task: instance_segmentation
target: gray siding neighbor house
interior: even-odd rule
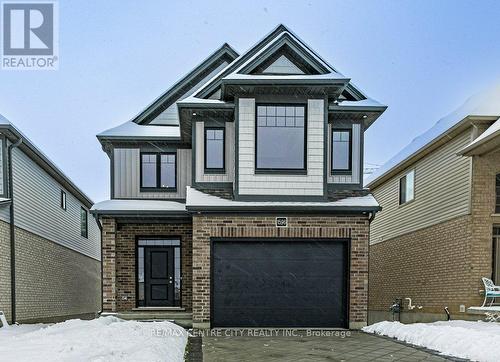
[[[103,288],[103,313],[115,313],[126,318],[167,318],[197,328],[226,327],[342,327],[359,328],[367,324],[368,288],[368,231],[370,220],[381,207],[362,185],[364,132],[386,110],[385,106],[368,97],[284,25],[280,25],[240,56],[229,44],[224,44],[132,120],[97,135],[110,161],[111,175],[111,199],[95,204],[92,209],[102,224]]]
[[[76,317],[93,317],[101,310],[100,249],[100,231],[97,221],[88,213],[93,202],[24,135],[4,117],[0,117],[0,310],[5,313],[8,321],[16,322],[56,321]]]
[[[493,279],[498,286],[500,281],[500,88],[498,84],[471,97],[460,107],[439,121],[428,131],[417,137],[369,178],[366,183],[382,208],[370,226],[370,318],[372,322],[392,318],[388,308],[397,300],[403,300],[404,306],[401,321],[433,321],[447,318],[444,308],[448,309],[454,319],[478,319],[484,299],[483,277]],[[415,304],[422,308],[409,309],[407,297]]]

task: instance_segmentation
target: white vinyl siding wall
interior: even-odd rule
[[[323,176],[324,160],[324,100],[308,100],[307,109],[307,175],[297,175],[255,174],[255,98],[241,98],[238,105],[239,109],[239,185],[239,195],[281,195],[304,196],[322,196],[324,192]]]
[[[13,161],[13,179],[15,218],[15,225],[32,233],[96,259],[100,260],[100,231],[94,218],[88,212],[88,238],[81,237],[80,218],[80,208],[83,207],[90,212],[76,197],[63,187],[19,148],[15,148],[12,153]],[[0,210],[0,219],[9,222],[9,206],[3,206]],[[67,203],[67,209],[63,210],[60,206],[61,190],[66,191]]]
[[[184,199],[186,196],[186,186],[191,185],[191,166],[192,162],[190,149],[177,149],[177,186],[175,192],[140,192],[140,148],[116,148],[114,151],[114,194],[111,198],[136,199]]]
[[[362,137],[360,124],[352,124],[352,170],[351,174],[341,175],[331,175],[331,160],[332,152],[331,148],[332,144],[332,128],[335,128],[335,124],[329,124],[328,131],[328,140],[327,144],[328,154],[327,153],[328,161],[328,183],[351,184],[359,184],[361,180],[360,170],[361,154],[361,137]]]
[[[225,174],[204,174],[204,163],[205,155],[204,138],[205,134],[204,129],[204,122],[200,122],[196,122],[196,182],[233,182],[234,178],[234,148],[235,144],[234,133],[234,123],[230,122],[226,122],[225,127]]]
[[[394,177],[372,190],[375,197],[382,207],[382,211],[378,213],[371,224],[370,235],[371,244],[383,241],[460,216],[470,214],[471,172],[471,158],[459,156],[456,153],[471,141],[470,131],[466,131],[430,153]],[[414,200],[399,206],[399,180],[410,170],[415,170]]]

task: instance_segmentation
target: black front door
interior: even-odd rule
[[[173,279],[174,275],[174,247],[144,247],[145,261],[144,275],[145,279],[145,306],[174,306],[174,283]]]

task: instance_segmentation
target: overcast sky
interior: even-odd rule
[[[235,1],[109,1],[64,1],[59,2],[60,22],[60,65],[58,71],[0,71],[0,112],[17,126],[96,202],[109,198],[109,160],[95,137],[97,133],[129,120],[182,76],[224,42],[229,42],[240,54],[280,23],[284,23],[335,67],[371,97],[390,107],[366,133],[365,161],[372,164],[382,164],[415,137],[462,103],[468,97],[500,79],[500,1],[313,1]]]

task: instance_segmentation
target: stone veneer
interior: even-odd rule
[[[104,217],[102,221],[103,228],[102,239],[103,279],[103,311],[107,312],[128,311],[136,307],[136,242],[138,237],[156,236],[169,237],[181,237],[181,273],[182,277],[181,296],[181,306],[187,310],[191,310],[192,302],[191,288],[192,280],[192,223],[150,223],[146,224],[134,223],[119,223],[113,218]]]
[[[355,329],[365,326],[367,322],[368,288],[368,252],[369,224],[368,217],[363,215],[349,216],[306,216],[288,215],[288,228],[275,228],[275,216],[195,215],[193,219],[193,327],[198,328],[210,328],[210,237],[230,237],[235,238],[250,237],[317,238],[351,238],[349,301],[349,327]]]

